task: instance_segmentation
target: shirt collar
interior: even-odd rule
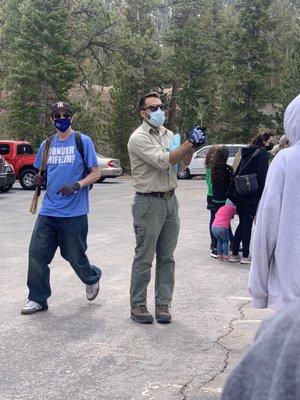
[[[158,132],[157,130],[153,128],[144,120],[143,121],[142,126],[145,131],[149,134],[151,134],[155,135],[159,134],[159,136],[163,136],[162,135],[167,133],[167,129],[163,126],[161,126],[158,128]]]

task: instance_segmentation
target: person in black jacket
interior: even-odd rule
[[[232,198],[231,193],[233,179],[234,173],[232,167],[227,164],[227,161],[229,156],[229,152],[227,146],[220,146],[216,148],[216,149],[211,158],[210,163],[211,171],[212,193],[212,208],[211,217],[212,223],[219,208],[225,205],[227,199]],[[210,255],[214,258],[217,258],[217,251],[216,246],[217,242],[215,238],[213,241],[213,248]],[[229,233],[230,240],[232,243],[233,236],[230,228]]]
[[[233,253],[230,262],[237,262],[241,261],[242,264],[250,264],[249,250],[251,238],[251,232],[253,223],[257,209],[264,187],[269,164],[269,156],[268,151],[272,150],[273,146],[272,137],[272,132],[263,131],[255,136],[248,147],[242,148],[241,153],[241,160],[235,173],[235,175],[239,175],[257,174],[258,189],[256,192],[244,195],[235,194],[235,202],[240,222],[236,230],[233,242]],[[238,254],[239,248],[241,241],[243,246],[243,252],[241,260]],[[256,149],[260,149],[259,153]]]

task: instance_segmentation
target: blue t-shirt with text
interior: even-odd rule
[[[83,145],[85,164],[84,164],[82,157],[76,146],[75,137],[75,133],[74,132],[65,140],[59,140],[57,133],[52,137],[51,142],[47,166],[47,185],[45,194],[40,212],[40,215],[58,217],[73,217],[87,214],[89,211],[89,201],[88,199],[89,187],[82,188],[77,192],[68,196],[64,196],[60,193],[56,193],[65,185],[71,184],[84,178],[86,173],[85,166],[89,169],[93,167],[98,167],[97,157],[93,142],[88,136],[81,134],[81,138]],[[36,157],[34,167],[38,169],[40,168],[45,142],[43,142],[40,147]]]

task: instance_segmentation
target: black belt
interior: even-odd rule
[[[152,192],[146,193],[136,192],[137,195],[142,196],[162,197],[165,199],[169,199],[170,198],[175,194],[175,190],[173,189],[167,192]]]

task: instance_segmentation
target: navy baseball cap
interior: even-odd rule
[[[64,111],[69,113],[72,114],[72,109],[71,104],[67,102],[62,102],[60,101],[53,104],[52,103],[51,110],[51,115],[55,114],[58,111]]]

